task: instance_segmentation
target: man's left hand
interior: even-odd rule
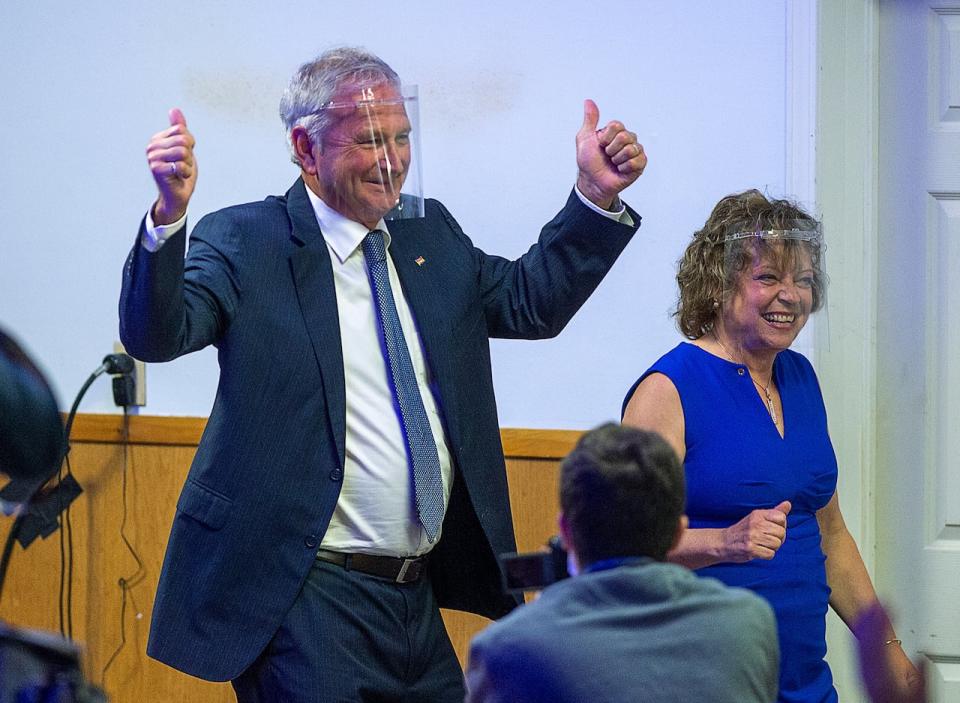
[[[620,121],[611,121],[598,131],[599,109],[591,99],[584,102],[584,116],[583,123],[576,136],[578,173],[577,187],[584,196],[599,207],[609,210],[620,192],[630,185],[641,175],[647,164],[647,159],[642,146],[638,143],[636,134],[627,130]]]

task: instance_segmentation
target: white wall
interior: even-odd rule
[[[583,97],[596,99],[603,119],[619,118],[638,134],[651,159],[647,172],[624,196],[644,217],[644,226],[601,287],[558,340],[539,342],[494,342],[494,363],[502,426],[582,429],[618,416],[622,394],[640,373],[679,339],[668,313],[675,299],[674,266],[689,236],[719,196],[752,186],[780,196],[785,191],[786,85],[785,0],[634,2],[598,6],[577,2],[418,2],[405,4],[305,2],[81,3],[54,0],[0,4],[0,111],[0,324],[16,333],[42,361],[65,407],[118,335],[116,307],[122,262],[154,193],[143,155],[148,136],[165,126],[167,108],[180,105],[198,141],[199,186],[190,211],[191,220],[222,206],[284,192],[298,175],[288,160],[275,105],[294,68],[329,45],[362,44],[390,62],[407,81],[420,85],[425,191],[445,202],[480,247],[502,255],[520,255],[566,198],[575,176],[573,137],[581,121]],[[215,353],[207,350],[176,362],[148,367],[148,414],[205,416],[212,402],[217,376]],[[89,412],[114,412],[108,382],[99,382],[80,409]]]

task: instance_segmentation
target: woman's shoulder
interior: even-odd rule
[[[650,376],[656,374],[660,374],[671,380],[673,386],[684,376],[684,371],[693,363],[696,356],[705,353],[694,344],[687,342],[681,342],[672,349],[664,354],[645,371],[630,387],[624,397],[621,410],[621,418],[625,412],[627,405],[639,386]]]

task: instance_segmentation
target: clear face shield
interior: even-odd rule
[[[328,131],[334,133],[335,147],[341,154],[332,158],[334,173],[326,175],[335,186],[331,189],[342,203],[327,203],[349,217],[375,220],[382,216],[386,221],[423,217],[424,209],[421,168],[418,98],[416,86],[403,86],[399,88],[388,83],[378,85],[350,87],[322,109],[331,121]],[[330,154],[329,146],[325,144],[321,154]]]
[[[791,345],[803,331],[810,315],[825,307],[826,280],[824,268],[824,246],[819,224],[811,219],[786,222],[787,228],[766,230],[733,230],[724,237],[722,314],[730,314],[734,308],[744,310],[747,316],[760,316],[762,333],[786,347]],[[808,356],[814,352],[810,328],[797,343],[798,350]],[[826,332],[824,315],[819,315],[817,326]]]

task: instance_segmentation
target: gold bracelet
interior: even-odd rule
[[[902,640],[898,639],[890,639],[885,641],[884,640],[884,645],[889,645],[894,644],[900,646],[902,645]]]

